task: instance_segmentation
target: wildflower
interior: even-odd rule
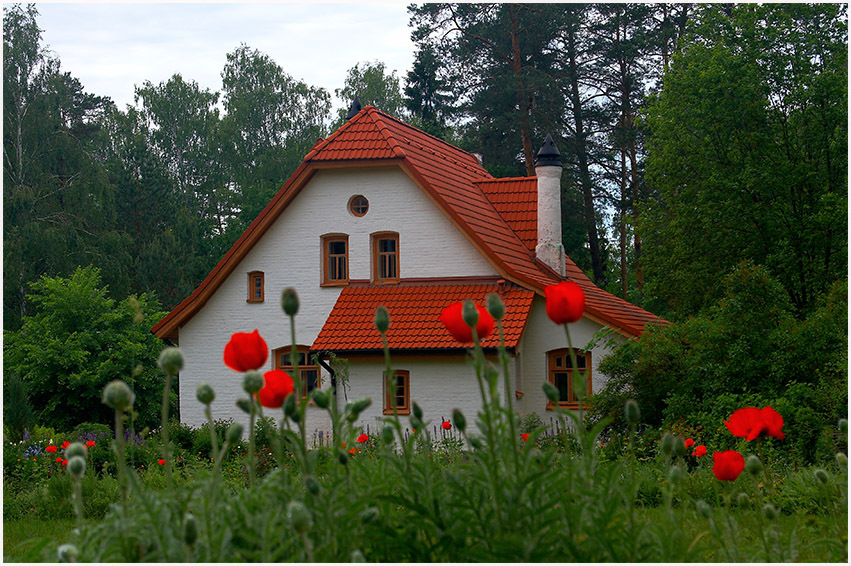
[[[64,460],[64,458],[61,463],[62,466],[67,466],[68,462],[68,460]]]
[[[745,467],[744,457],[736,451],[732,450],[713,453],[713,472],[717,479],[724,481],[733,481],[738,477]]]
[[[440,320],[444,325],[455,340],[464,343],[469,343],[473,341],[472,332],[472,327],[465,322],[463,314],[464,308],[464,302],[458,301],[446,307],[442,312],[440,316]],[[478,305],[474,305],[475,310],[478,314],[478,319],[475,325],[476,330],[479,340],[483,339],[490,335],[494,328],[494,319],[486,310]]]
[[[162,466],[163,465],[165,465],[165,459],[159,459],[158,462],[158,464]]]
[[[448,421],[443,421],[441,424],[441,428],[444,430],[450,430],[452,426],[450,422]]]
[[[530,433],[523,433],[522,432],[521,437],[524,442],[527,442],[530,436]]]
[[[282,370],[270,370],[263,375],[264,385],[259,391],[258,396],[261,405],[268,408],[279,408],[283,406],[285,400],[294,390],[293,378],[286,372]]]
[[[585,310],[585,298],[584,293],[579,285],[573,282],[567,281],[563,281],[558,284],[545,287],[546,307],[547,314],[551,320],[557,324],[562,324],[575,322],[580,319]]]
[[[350,450],[349,448],[349,453],[354,454],[360,451],[357,448],[353,447]]]
[[[48,445],[45,449],[45,451],[49,453],[53,453],[57,452],[58,448],[54,445]]]
[[[707,449],[705,445],[697,445],[699,446],[695,446],[695,448],[693,452],[692,451],[692,456],[697,457],[701,457],[707,454]]]
[[[687,438],[684,442],[686,450],[687,449],[689,449],[693,447],[695,443],[695,441],[691,438]]]
[[[61,448],[64,450],[68,448],[68,445],[69,447],[71,443],[68,441],[66,441],[62,443]]]
[[[86,442],[86,446],[90,448],[94,447],[96,444],[97,443],[93,440],[90,440]]]
[[[63,459],[61,456],[59,457],[57,457],[55,461],[58,463],[61,463]]]
[[[745,438],[748,442],[763,436],[771,436],[780,439],[786,438],[781,430],[783,423],[783,418],[773,407],[768,406],[761,409],[750,407],[739,409],[733,413],[729,419],[724,423],[733,436]]]
[[[360,443],[364,443],[368,441],[369,438],[367,434],[362,434],[357,437],[356,442]]]
[[[224,351],[224,361],[225,365],[234,370],[240,372],[244,372],[258,369],[264,365],[268,357],[268,348],[264,339],[259,335],[259,331],[256,328],[253,332],[249,333],[238,332],[233,334],[230,340],[226,345]]]

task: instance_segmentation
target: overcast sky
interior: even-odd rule
[[[38,24],[43,31],[42,40],[60,59],[63,70],[79,79],[88,93],[112,98],[120,109],[133,102],[134,86],[147,81],[157,84],[179,72],[186,81],[194,80],[203,88],[221,90],[221,73],[228,54],[242,42],[268,55],[290,75],[311,85],[326,88],[335,108],[349,105],[334,98],[334,89],[342,88],[347,70],[362,61],[381,61],[402,80],[412,65],[414,48],[408,25],[407,2],[356,2],[196,3],[63,3],[37,2]]]

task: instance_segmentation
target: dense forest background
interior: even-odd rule
[[[847,305],[847,93],[847,6],[840,4],[629,4],[422,4],[409,7],[416,53],[412,68],[400,78],[380,61],[358,62],[341,81],[337,96],[372,104],[462,148],[482,154],[486,168],[495,176],[534,175],[533,156],[548,132],[553,135],[565,161],[563,180],[564,243],[570,257],[600,286],[683,326],[696,317],[716,317],[736,277],[768,286],[785,317],[800,324],[824,314],[825,304]],[[79,267],[96,267],[110,301],[143,295],[149,308],[170,310],[193,290],[281,186],[316,140],[341,125],[347,108],[332,109],[330,93],[293,78],[277,61],[243,43],[228,53],[220,90],[213,92],[182,76],[136,85],[135,104],[122,109],[83,86],[42,41],[35,6],[8,5],[4,6],[3,141],[4,328],[8,339],[45,303],[30,287],[43,276],[70,278]]]

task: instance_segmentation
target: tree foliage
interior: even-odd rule
[[[349,107],[356,95],[363,105],[371,105],[383,112],[401,118],[404,107],[400,83],[395,71],[388,72],[384,63],[380,61],[362,62],[349,69],[342,88],[335,90],[335,95],[344,101],[346,106],[338,110],[337,127],[343,124]]]

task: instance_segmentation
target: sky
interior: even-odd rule
[[[415,47],[410,38],[408,2],[374,2],[180,3],[68,3],[36,2],[43,44],[59,58],[62,70],[79,79],[87,92],[100,96],[109,96],[119,108],[134,104],[134,87],[148,81],[157,84],[166,81],[175,73],[213,91],[221,91],[221,72],[226,62],[226,55],[243,43],[268,55],[292,77],[328,91],[335,109],[350,104],[334,97],[334,90],[342,87],[348,70],[359,62],[381,60],[389,71],[395,70],[401,84],[412,64]]]

